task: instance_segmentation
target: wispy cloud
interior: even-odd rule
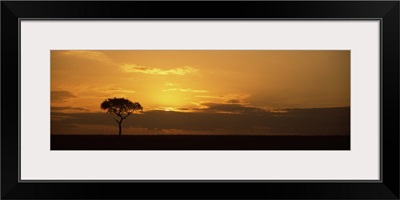
[[[95,51],[77,50],[74,50],[70,51],[62,51],[62,54],[67,55],[75,56],[79,57],[84,58],[95,60],[102,62],[108,63],[112,63],[111,59],[105,54],[101,52]]]
[[[54,101],[62,99],[62,100],[79,96],[80,97],[88,97],[88,95],[97,96],[100,94],[101,97],[106,96],[118,94],[133,94],[137,92],[131,89],[119,87],[117,84],[110,84],[98,86],[93,86],[86,84],[74,85],[70,85],[66,84],[68,85],[61,85],[60,84],[59,89],[63,91],[52,91],[52,100]],[[67,90],[71,90],[76,92],[77,94],[75,95]]]
[[[118,87],[117,87],[113,84],[109,85],[108,85],[101,87],[93,88],[93,90],[98,91],[102,91],[108,93],[113,93],[111,94],[118,93],[126,93],[128,94],[137,93],[133,90],[125,89]]]
[[[72,92],[68,91],[51,91],[51,100],[54,101],[64,101],[72,98],[76,98],[76,94],[75,96]]]
[[[244,104],[234,103],[203,103],[202,106],[206,106],[206,108],[204,109],[199,109],[199,110],[207,112],[226,113],[237,114],[254,113],[254,112],[258,113],[262,112],[266,112],[267,111],[261,108],[243,105]]]
[[[205,90],[196,90],[190,89],[174,88],[171,88],[162,90],[164,92],[168,92],[175,91],[184,92],[199,93],[206,93],[209,91]]]
[[[198,95],[194,97],[209,99],[224,99],[226,98],[222,96],[218,96],[206,95]]]
[[[82,111],[89,111],[88,109],[80,107],[71,107],[67,106],[61,107],[52,106],[51,109],[53,111],[60,111],[67,110]]]
[[[238,99],[230,99],[225,101],[228,103],[233,104],[239,103],[242,102]]]
[[[205,99],[211,99],[223,101],[221,103],[241,103],[245,102],[245,98],[246,99],[251,95],[245,94],[227,94],[223,95],[216,96],[210,95],[198,95],[194,97]]]
[[[172,83],[169,82],[165,83],[165,86],[169,87],[174,86],[178,86],[181,84]]]
[[[133,73],[140,73],[156,75],[184,75],[197,72],[197,69],[187,66],[177,68],[167,69],[153,68],[151,67],[141,66],[133,64],[124,64],[126,65],[122,65],[121,67],[124,72]]]

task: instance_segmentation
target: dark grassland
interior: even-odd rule
[[[51,150],[350,150],[350,136],[241,136],[219,136],[189,135],[142,135],[138,136],[128,135],[117,136],[111,135],[51,135]]]

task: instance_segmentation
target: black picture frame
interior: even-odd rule
[[[399,10],[400,3],[396,1],[258,1],[243,2],[239,1],[203,1],[199,2],[179,1],[170,2],[164,1],[49,1],[1,1],[1,8],[1,170],[1,199],[8,199],[172,199],[203,199],[207,198],[244,199],[399,199]],[[180,20],[247,19],[334,19],[338,20],[359,19],[379,19],[381,23],[381,157],[381,181],[340,181],[336,182],[302,181],[297,182],[277,181],[170,181],[115,182],[77,181],[49,182],[19,182],[19,124],[20,102],[18,73],[19,63],[19,29],[20,19],[173,19]]]

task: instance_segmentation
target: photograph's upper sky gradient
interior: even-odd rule
[[[143,113],[158,111],[168,112],[236,114],[252,111],[275,113],[294,108],[317,108],[350,107],[350,51],[302,51],[240,50],[115,50],[87,51],[75,50],[71,51],[53,50],[51,54],[51,100],[52,114],[52,121],[57,120],[62,113],[101,113],[100,104],[105,98],[124,97],[134,102],[139,102],[143,107]]]

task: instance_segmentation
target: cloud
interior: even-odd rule
[[[197,69],[187,66],[186,66],[179,68],[165,69],[153,68],[144,66],[140,66],[133,64],[127,65],[129,64],[124,64],[126,65],[122,65],[121,67],[124,72],[133,73],[140,73],[156,75],[184,75],[197,72]]]
[[[240,114],[246,113],[261,112],[266,112],[265,110],[260,108],[242,105],[243,104],[232,103],[228,104],[220,103],[202,103],[201,106],[204,107],[204,106],[207,108],[199,109],[200,110],[204,112],[213,112],[230,113],[235,114],[233,113]]]
[[[211,99],[224,99],[227,97],[219,96],[205,95],[198,95],[194,97],[200,98]]]
[[[108,85],[101,87],[93,88],[94,91],[101,91],[113,94],[118,93],[125,93],[129,94],[136,93],[134,90],[122,89],[124,88],[117,87],[113,84],[109,85]]]
[[[277,113],[265,111],[256,112],[248,110],[243,114],[238,114],[207,112],[185,112],[163,111],[147,111],[142,114],[130,116],[123,124],[123,128],[136,128],[146,130],[165,130],[170,129],[179,130],[183,133],[192,131],[213,132],[222,132],[225,134],[254,134],[277,135],[350,135],[350,107],[340,107],[338,108],[322,108],[300,109],[288,109],[286,113]],[[102,113],[61,113],[52,111],[51,116],[52,120],[57,117],[61,120],[56,123],[68,127],[88,125],[109,126],[116,128],[113,116]],[[51,131],[55,134],[66,130],[52,126]],[[84,134],[81,129],[77,128],[69,131],[69,133]],[[219,110],[243,110],[243,108],[222,108],[217,106]],[[211,109],[217,109],[215,105]],[[97,131],[102,132],[101,127]]]
[[[71,107],[67,106],[63,107],[52,106],[51,109],[53,111],[61,111],[68,110],[83,111],[89,111],[88,109],[80,107]]]
[[[209,99],[216,99],[224,101],[222,102],[231,103],[240,103],[246,101],[244,100],[250,97],[250,95],[248,94],[227,94],[223,95],[216,96],[210,95],[200,95],[194,96],[198,98]]]
[[[78,50],[73,50],[69,51],[62,51],[62,54],[67,55],[76,56],[78,57],[90,59],[99,61],[101,62],[110,63],[112,62],[110,58],[103,53],[101,52],[96,51]]]
[[[231,104],[240,103],[240,100],[236,99],[230,99],[225,102],[229,103],[233,103]]]
[[[67,100],[71,98],[76,98],[76,97],[72,92],[68,91],[51,91],[51,100],[54,101],[63,101]]]
[[[180,84],[171,83],[167,82],[166,84],[165,82],[165,86],[169,87],[170,86],[179,86]]]
[[[80,84],[82,85],[75,85],[77,86],[69,85],[65,85],[60,87],[66,90],[70,90],[74,91],[77,93],[77,97],[71,93],[74,97],[85,98],[102,97],[117,96],[121,96],[128,95],[136,93],[137,92],[131,89],[119,87],[117,84],[113,84],[101,85],[93,86],[85,84]],[[55,100],[57,99],[53,99],[51,100]]]
[[[175,91],[184,92],[199,93],[206,93],[209,91],[203,90],[198,90],[188,89],[174,88],[171,88],[162,90],[164,92],[168,92]]]
[[[182,108],[177,108],[177,110],[182,111],[192,111],[192,109],[188,107],[180,107]]]

